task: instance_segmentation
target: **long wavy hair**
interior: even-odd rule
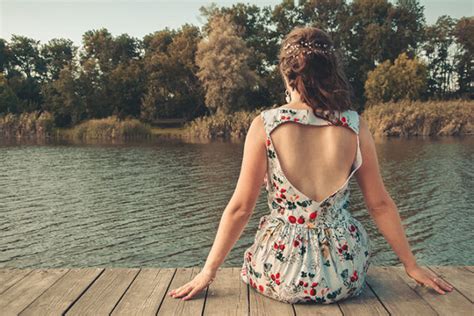
[[[287,81],[290,87],[297,90],[301,97],[302,101],[312,107],[315,115],[322,117],[332,122],[337,122],[335,111],[341,112],[350,109],[352,105],[353,90],[347,79],[343,69],[342,56],[339,49],[335,48],[332,40],[328,34],[319,28],[296,26],[291,32],[286,35],[281,44],[279,55],[279,69],[281,74]],[[301,44],[305,42],[311,43],[313,48],[322,48],[320,49],[314,49],[308,52],[308,48]],[[293,49],[288,49],[288,47],[293,47]]]

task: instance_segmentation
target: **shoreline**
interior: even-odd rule
[[[44,112],[40,114],[37,112],[0,116],[0,138],[5,139],[43,138],[56,139],[79,139],[85,141],[91,140],[95,141],[142,140],[153,138],[194,139],[215,140],[219,139],[226,140],[231,139],[244,140],[253,118],[266,108],[262,108],[252,111],[240,111],[229,114],[217,114],[212,116],[200,117],[181,126],[165,127],[152,125],[133,118],[120,120],[113,116],[107,118],[86,120],[74,126],[66,128],[55,127],[50,114]],[[386,103],[371,105],[360,115],[367,123],[369,129],[374,137],[391,138],[402,138],[436,136],[474,136],[474,100],[452,100],[450,101],[404,101],[393,103]]]

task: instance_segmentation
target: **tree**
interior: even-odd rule
[[[410,59],[406,53],[401,53],[393,64],[389,59],[380,64],[373,70],[368,73],[368,78],[365,84],[365,93],[369,105],[380,102],[399,101],[405,99],[416,100],[421,98],[426,89],[427,70],[426,65],[417,58]]]
[[[454,89],[453,84],[453,77],[455,68],[452,51],[455,45],[454,28],[456,24],[455,20],[447,15],[443,15],[438,18],[435,24],[425,28],[424,37],[424,41],[422,44],[422,48],[424,55],[428,61],[428,71],[429,75],[428,82],[428,89],[427,93],[434,98],[445,99],[449,97]]]
[[[199,68],[197,75],[203,85],[206,92],[205,99],[206,105],[212,113],[220,112],[227,113],[240,109],[245,108],[248,101],[243,93],[248,89],[252,90],[258,84],[259,79],[255,72],[250,69],[248,63],[250,56],[250,51],[247,47],[243,39],[238,36],[235,26],[227,15],[216,14],[210,23],[210,31],[207,38],[204,38],[198,45],[198,50],[196,56],[196,63]]]
[[[356,100],[360,108],[364,103],[364,83],[367,79],[367,74],[380,63],[386,60],[394,60],[400,53],[405,52],[411,57],[415,56],[414,50],[417,46],[420,31],[424,24],[423,7],[411,0],[399,1],[394,5],[386,0],[354,0],[350,5],[350,14],[343,24],[343,39],[342,44],[346,52],[347,75],[354,89]]]
[[[150,122],[158,118],[191,118],[204,112],[204,92],[196,74],[198,70],[195,60],[198,42],[202,39],[198,27],[186,24],[176,31],[167,29],[145,36],[143,41],[145,49],[144,66],[146,74],[145,94],[142,100],[141,107],[143,111],[140,116]]]
[[[474,41],[472,40],[474,37],[474,17],[462,17],[457,23],[454,30],[454,34],[458,45],[458,49],[454,57],[456,64],[455,66],[457,74],[458,91],[457,92],[458,96],[465,96],[472,99],[474,95],[473,96],[474,69],[473,65],[474,47]]]
[[[46,71],[46,75],[49,80],[54,80],[58,79],[60,72],[65,66],[69,66],[73,63],[73,59],[76,53],[78,48],[74,46],[72,41],[68,39],[52,39],[46,44],[42,46],[41,50],[41,54],[45,61]]]
[[[75,77],[75,71],[71,65],[65,65],[59,74],[57,79],[50,82],[44,85],[42,91],[45,101],[43,109],[51,113],[52,113],[55,125],[61,127],[73,126],[86,118],[86,111],[83,100],[77,92],[77,87],[78,83]]]
[[[9,113],[16,113],[18,110],[18,108],[20,101],[15,94],[8,84],[8,83],[3,73],[4,72],[0,72],[0,114]]]

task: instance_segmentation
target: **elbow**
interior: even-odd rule
[[[369,203],[367,206],[369,213],[373,215],[378,215],[386,213],[386,212],[391,210],[396,209],[395,203],[394,202],[392,198],[387,194],[381,198],[374,202]]]

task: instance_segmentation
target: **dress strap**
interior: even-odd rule
[[[304,109],[294,109],[282,107],[279,107],[263,110],[260,114],[263,120],[266,136],[267,134],[267,143],[271,141],[270,133],[279,125],[286,122],[291,121],[306,125],[331,125],[332,123],[315,115],[308,110]],[[354,110],[347,110],[339,113],[339,118],[343,126],[347,127],[354,131],[357,137],[357,153],[351,169],[352,169],[349,179],[362,164],[362,156],[360,148],[359,132],[360,122],[360,118],[358,112]]]
[[[263,120],[266,133],[269,135],[272,131],[275,128],[279,125],[286,122],[291,121],[307,125],[329,125],[333,124],[324,119],[314,115],[313,113],[305,109],[294,109],[282,107],[263,110],[260,114]],[[346,110],[338,114],[341,121],[342,125],[351,129],[357,134],[359,134],[359,114],[354,110]]]

